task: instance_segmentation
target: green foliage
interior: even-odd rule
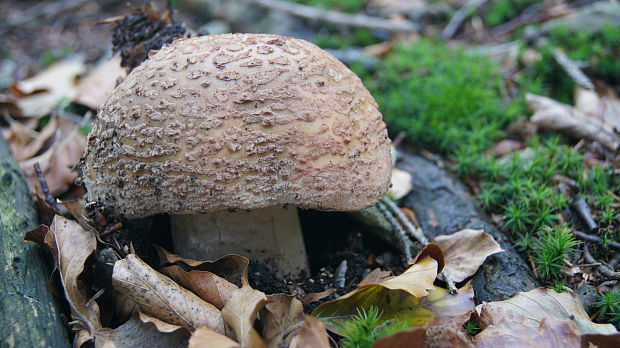
[[[65,58],[72,54],[72,50],[66,47],[64,48],[50,48],[43,52],[40,58],[40,62],[43,67],[48,67],[57,61]]]
[[[560,293],[564,292],[565,282],[564,280],[559,280],[561,281],[556,281],[554,284],[554,286],[548,287],[558,293]]]
[[[574,254],[574,249],[579,243],[572,234],[569,227],[562,225],[561,226],[545,227],[538,233],[539,237],[536,243],[534,251],[534,260],[537,266],[538,273],[545,279],[556,279],[560,277],[560,272],[564,265],[564,260]]]
[[[496,26],[516,17],[529,6],[540,1],[537,0],[496,0],[490,2],[488,7],[483,12],[482,16],[484,23],[488,26]]]
[[[405,322],[396,322],[386,321],[381,323],[379,319],[381,316],[380,310],[375,306],[371,306],[368,311],[362,309],[358,310],[358,314],[353,318],[348,328],[345,336],[340,342],[344,348],[364,348],[369,347],[375,342],[378,337],[390,335],[390,334],[407,329],[407,326]]]
[[[368,46],[379,42],[377,38],[372,34],[370,30],[364,29],[355,29],[349,32],[337,34],[327,30],[322,30],[313,38],[313,42],[320,47],[325,48],[340,49],[350,47]]]
[[[352,13],[358,13],[363,12],[367,2],[366,0],[291,0],[294,2],[315,7],[321,7],[329,9]]]
[[[561,48],[572,60],[586,63],[584,71],[589,77],[605,81],[609,86],[620,88],[620,64],[617,63],[620,58],[620,26],[614,27],[609,26],[599,32],[590,33],[585,31],[575,31],[565,27],[559,27],[549,31],[549,42],[539,49],[543,57],[531,66],[527,68],[524,80],[537,81],[541,84],[546,95],[571,105],[575,85],[571,78],[566,74],[553,58],[552,49],[556,47]],[[616,92],[620,92],[617,88]]]
[[[513,119],[515,115],[507,112],[499,93],[500,76],[498,72],[498,66],[484,57],[467,53],[463,50],[447,48],[444,44],[424,39],[415,44],[396,47],[375,69],[358,64],[352,65],[353,70],[361,76],[380,106],[382,113],[392,132],[405,131],[414,143],[457,158],[460,166],[468,164],[475,167],[476,159],[490,145],[502,135],[501,129]],[[464,173],[469,168],[461,168]]]
[[[598,302],[593,303],[600,308],[602,317],[607,319],[617,327],[620,327],[620,290],[609,291],[611,292],[600,293]]]
[[[481,330],[477,323],[471,319],[467,321],[463,326],[468,335],[473,336],[477,335]]]

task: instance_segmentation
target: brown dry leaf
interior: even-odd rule
[[[557,348],[577,348],[581,347],[579,333],[574,324],[568,320],[560,320],[552,318],[544,318],[536,328],[531,326],[526,322],[514,321],[510,319],[504,319],[496,325],[489,326],[476,336],[474,339],[475,346],[479,348],[493,348],[497,347],[518,348],[524,347]]]
[[[222,316],[225,322],[233,329],[237,341],[245,348],[266,348],[267,344],[260,336],[253,326],[259,312],[266,304],[268,300],[265,294],[257,290],[253,289],[245,283],[244,286],[235,291],[222,310]]]
[[[400,331],[388,336],[379,337],[371,347],[372,348],[427,348],[425,341],[426,328],[418,327],[410,330]]]
[[[309,316],[305,316],[304,324],[299,335],[294,337],[291,342],[290,348],[305,348],[309,347],[316,348],[330,348],[329,340],[325,326],[321,321]]]
[[[249,264],[249,260],[245,257],[233,254],[224,256],[214,261],[202,261],[184,258],[170,252],[161,247],[155,245],[156,250],[160,259],[160,263],[165,264],[176,264],[181,266],[187,270],[192,270],[207,271],[215,274],[235,284],[240,285]]]
[[[281,294],[268,295],[269,301],[260,312],[260,319],[263,326],[263,335],[262,335],[269,347],[276,348],[283,345],[288,347],[291,338],[295,336],[293,332],[302,326],[302,322],[304,318],[303,304],[292,295]]]
[[[134,313],[130,319],[122,325],[115,329],[103,328],[96,331],[95,348],[139,348],[143,347],[156,348],[179,348],[186,347],[189,337],[189,332],[183,327],[165,323],[159,320],[142,313]]]
[[[444,326],[435,326],[427,328],[418,328],[397,332],[391,335],[378,338],[371,348],[473,348],[474,346],[469,340],[466,334],[459,328]]]
[[[190,339],[188,348],[205,348],[209,347],[226,348],[241,348],[241,345],[235,341],[224,335],[218,333],[206,327],[204,327],[196,330],[192,335]]]
[[[553,290],[544,288],[537,288],[527,292],[522,292],[508,300],[485,303],[477,306],[476,309],[480,315],[481,327],[485,327],[489,325],[498,325],[503,318],[508,318],[518,322],[521,315],[529,318],[529,325],[534,328],[538,328],[538,324],[545,318],[551,318],[563,320],[567,319],[572,321],[579,330],[580,334],[612,334],[618,332],[612,324],[597,324],[592,322],[583,307],[579,299],[574,295],[568,292],[558,293]]]
[[[524,148],[523,142],[516,140],[508,139],[504,139],[499,142],[489,149],[488,153],[492,154],[495,157],[502,157],[510,153],[520,150]]]
[[[361,287],[365,285],[372,284],[377,284],[388,279],[392,277],[390,271],[384,271],[379,268],[376,268],[370,272],[367,276],[362,279],[358,285],[358,287]]]
[[[30,141],[26,144],[21,144],[21,146],[16,147],[10,146],[16,159],[20,162],[35,156],[54,135],[57,134],[58,126],[58,117],[51,117],[47,125]],[[11,126],[12,129],[17,122],[14,122]]]
[[[300,300],[302,304],[307,304],[315,302],[329,296],[335,292],[335,289],[328,289],[324,291],[317,293],[309,293],[302,297]]]
[[[223,278],[216,275],[211,272],[205,271],[185,271],[180,265],[173,265],[160,269],[160,272],[169,277],[181,285],[194,293],[207,302],[213,305],[220,310],[223,308],[232,295],[239,287]]]
[[[97,302],[90,300],[91,296],[89,289],[79,278],[84,270],[85,262],[96,249],[96,237],[92,232],[86,231],[76,222],[56,215],[45,238],[45,243],[52,252],[55,266],[59,272],[64,291],[65,297],[71,308],[71,315],[74,321],[79,323],[79,331],[75,339],[74,346],[79,347],[87,341],[91,340],[96,329],[102,328],[99,317],[99,308]]]
[[[42,117],[49,113],[57,104],[63,100],[73,100],[77,90],[75,81],[77,77],[85,71],[85,67],[84,62],[77,60],[57,62],[44,71],[29,79],[16,83],[15,88],[25,95],[17,100],[17,104],[24,116],[33,117]]]
[[[620,347],[620,332],[615,334],[608,335],[596,334],[587,334],[581,336],[581,347],[611,348],[615,348]]]
[[[614,132],[614,128],[610,125],[577,109],[549,98],[528,93],[525,97],[529,107],[534,113],[531,120],[536,126],[546,129],[562,131],[576,138],[584,138],[599,142],[605,146],[613,150],[617,149],[620,145],[620,137]]]
[[[87,76],[80,81],[77,87],[77,94],[74,100],[77,103],[85,105],[95,110],[99,108],[115,88],[118,80],[123,78],[127,75],[125,68],[120,66],[121,60],[120,56],[116,55],[96,68]]]
[[[473,275],[484,262],[488,256],[503,251],[493,237],[482,230],[465,229],[450,235],[442,235],[435,238],[434,242],[438,244],[442,248],[446,265],[445,268],[455,282],[460,282]]]
[[[168,323],[189,328],[192,331],[200,327],[206,326],[219,333],[226,334],[225,325],[220,311],[212,305],[204,301],[190,291],[185,289],[167,277],[154,270],[135,255],[131,254],[124,259],[117,261],[114,266],[112,278],[112,283],[115,289],[135,301],[142,312]]]
[[[20,163],[20,167],[27,176],[30,187],[34,191],[38,184],[38,178],[34,169],[34,164],[39,163],[47,181],[51,193],[55,196],[65,191],[78,175],[72,169],[78,162],[83,154],[86,143],[86,139],[77,126],[75,128],[67,134],[62,134],[59,140],[41,155],[29,159]]]

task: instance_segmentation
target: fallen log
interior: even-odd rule
[[[62,322],[58,305],[47,287],[49,271],[46,265],[44,252],[39,245],[24,242],[24,234],[38,225],[37,213],[25,178],[12,156],[4,139],[0,135],[0,263],[3,267],[0,275],[0,347],[69,347],[67,331]]]
[[[446,170],[440,168],[434,163],[416,155],[403,154],[402,158],[397,167],[412,174],[412,181],[414,188],[410,194],[403,199],[403,205],[413,210],[428,239],[432,240],[439,235],[448,235],[466,228],[477,229],[482,229],[494,237],[504,251],[488,257],[484,263],[473,277],[473,287],[475,291],[477,302],[504,300],[513,296],[522,291],[528,291],[539,285],[533,277],[528,265],[514,248],[508,238],[491,223],[483,212],[476,208],[475,202],[464,185]]]

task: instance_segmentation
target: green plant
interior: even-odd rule
[[[534,249],[534,261],[540,276],[546,279],[557,279],[561,275],[560,272],[564,265],[564,260],[573,255],[574,249],[579,243],[572,234],[569,227],[565,225],[550,227],[544,227],[542,231],[538,233],[539,237],[536,242]]]
[[[593,304],[599,307],[602,317],[607,318],[611,322],[617,327],[620,327],[620,290],[613,290],[615,291],[606,292],[599,294],[599,300]]]
[[[402,321],[380,321],[381,314],[380,310],[375,306],[371,306],[367,311],[363,309],[358,309],[358,313],[350,322],[346,330],[346,334],[340,342],[344,348],[364,348],[369,347],[375,342],[378,337],[389,335],[395,332],[407,329],[407,324]]]
[[[469,319],[463,326],[468,335],[473,336],[477,335],[481,330],[477,323],[471,319]]]
[[[352,13],[356,13],[363,12],[365,6],[367,2],[366,0],[291,0],[294,2],[310,6],[317,7],[323,7],[329,9],[342,11]]]
[[[538,2],[537,0],[497,0],[490,2],[489,6],[484,10],[482,16],[483,20],[487,26],[496,26],[516,17],[527,7]]]

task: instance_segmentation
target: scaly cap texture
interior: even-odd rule
[[[359,78],[333,56],[308,42],[294,38],[262,34],[222,34],[179,40],[162,49],[129,74],[100,109],[88,140],[84,173],[89,199],[113,207],[119,214],[132,218],[162,213],[177,214],[194,214],[226,209],[251,209],[279,205],[293,205],[303,208],[342,211],[358,210],[375,204],[385,193],[389,185],[391,168],[390,141],[376,103]]]

